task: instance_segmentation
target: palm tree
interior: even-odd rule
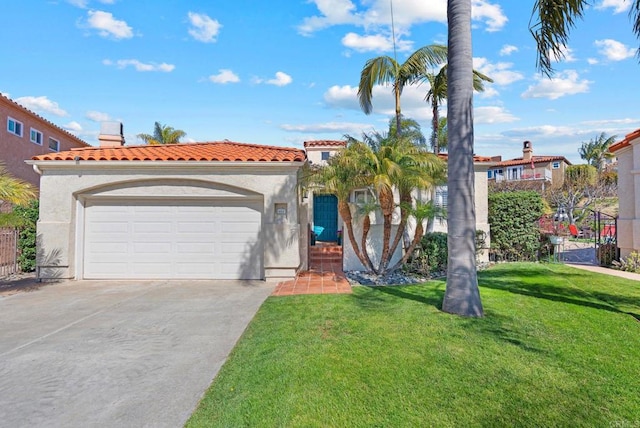
[[[0,206],[4,202],[16,205],[26,205],[31,201],[37,197],[37,190],[30,184],[14,177],[9,174],[4,165],[0,164]],[[24,224],[24,220],[21,216],[17,215],[13,212],[7,213],[0,213],[0,227],[18,227]]]
[[[325,192],[335,195],[338,201],[338,211],[347,230],[347,236],[356,255],[362,264],[368,269],[373,270],[371,262],[360,250],[353,229],[353,216],[348,202],[352,191],[365,185],[361,168],[357,161],[361,158],[359,152],[365,148],[349,144],[345,149],[330,157],[325,166],[315,166],[304,175],[304,184],[321,189]]]
[[[536,0],[530,24],[530,30],[537,44],[537,67],[548,76],[553,73],[552,59],[564,57],[563,50],[568,43],[570,30],[575,27],[577,18],[582,18],[585,8],[593,2],[587,0]],[[630,0],[631,6],[629,15],[632,21],[633,30],[637,37],[640,38],[640,0]],[[638,55],[640,59],[640,49]]]
[[[0,164],[0,202],[4,201],[12,204],[23,205],[35,198],[37,193],[35,188],[30,184],[22,180],[16,178],[9,174],[4,165]]]
[[[373,87],[377,84],[392,84],[395,101],[396,130],[402,132],[400,96],[405,85],[415,83],[421,70],[431,68],[446,61],[447,53],[446,47],[441,45],[429,45],[421,48],[410,55],[404,63],[400,64],[393,58],[385,55],[368,60],[362,70],[358,90],[358,97],[360,105],[365,114],[370,114],[373,108],[372,99]]]
[[[420,124],[415,120],[401,115],[401,133],[402,137],[406,138],[416,146],[423,147],[426,145],[426,139],[422,133]],[[389,120],[388,136],[389,135],[393,136],[397,134],[396,130],[397,128],[397,122],[395,116]]]
[[[153,145],[175,144],[180,143],[180,139],[186,135],[186,132],[181,130],[175,129],[167,125],[162,125],[158,122],[155,122],[153,135],[141,133],[136,136],[142,139],[146,144]]]
[[[586,160],[588,164],[594,166],[600,173],[604,163],[607,159],[612,159],[615,155],[608,150],[611,145],[615,142],[617,136],[606,137],[606,135],[603,131],[599,136],[591,140],[587,143],[582,143],[579,152],[581,159]]]
[[[437,133],[437,142],[440,152],[448,150],[448,125],[446,116],[439,118]]]
[[[442,311],[463,316],[483,316],[483,309],[479,292],[475,259],[476,220],[474,198],[473,140],[473,73],[471,31],[471,0],[448,0],[447,14],[448,22],[448,70],[447,107],[449,151],[448,160],[448,258],[447,281]]]
[[[439,113],[439,105],[447,98],[447,65],[445,65],[436,73],[430,73],[425,70],[421,79],[429,82],[430,88],[425,98],[426,101],[431,103],[432,113],[432,130],[431,141],[432,149],[436,154],[440,153],[440,147],[438,141]],[[473,69],[473,88],[475,91],[484,92],[484,82],[494,82],[491,78]]]
[[[444,165],[441,160],[424,149],[416,146],[407,138],[374,133],[370,135],[364,135],[365,143],[369,150],[359,150],[360,158],[358,162],[368,186],[374,190],[382,214],[383,222],[383,232],[382,249],[379,266],[373,270],[379,274],[387,273],[390,260],[398,246],[404,233],[409,214],[409,208],[413,203],[412,190],[417,189],[426,189],[441,181],[444,174]],[[398,204],[394,198],[394,188],[399,192],[400,220],[395,237],[391,242],[393,214]],[[350,142],[354,145],[363,144],[351,138]]]

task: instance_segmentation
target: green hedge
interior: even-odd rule
[[[16,214],[24,219],[24,223],[20,228],[18,243],[18,250],[19,252],[18,261],[21,271],[26,272],[31,272],[35,270],[36,266],[36,225],[39,214],[39,204],[38,200],[34,200],[28,206],[17,206],[13,209]]]
[[[491,230],[491,238],[490,253],[495,260],[518,261],[530,261],[537,260],[540,243],[540,237],[538,222],[543,213],[543,199],[539,193],[532,191],[516,191],[514,192],[497,192],[489,195],[489,205],[488,218]]]

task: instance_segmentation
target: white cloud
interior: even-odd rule
[[[523,98],[539,98],[556,99],[568,95],[572,95],[580,93],[585,93],[589,91],[589,86],[592,82],[585,79],[580,80],[578,73],[574,70],[567,70],[560,73],[555,77],[549,78],[538,75],[535,78],[537,82],[529,87],[522,95]]]
[[[67,124],[63,126],[64,129],[75,134],[82,132],[83,128],[82,127],[79,123],[75,121],[72,121]]]
[[[214,75],[210,75],[208,78],[211,82],[216,83],[223,84],[240,82],[239,76],[229,69],[220,69],[218,74]]]
[[[389,0],[375,0],[361,1],[361,11],[352,0],[311,0],[310,3],[316,4],[319,14],[314,16],[304,18],[298,29],[301,34],[308,35],[331,26],[347,24],[358,26],[364,28],[381,27],[389,27],[391,22]],[[447,0],[434,0],[430,1],[418,0],[405,0],[394,3],[394,22],[397,30],[401,33],[414,25],[427,22],[437,22],[446,23]],[[497,31],[504,27],[508,20],[498,4],[494,4],[487,0],[472,0],[472,20],[485,22],[487,31]]]
[[[111,120],[110,116],[106,113],[95,111],[87,111],[85,115],[86,118],[94,122],[100,122],[109,121]]]
[[[189,11],[188,16],[191,26],[187,32],[195,39],[202,42],[209,43],[216,42],[216,39],[222,26],[218,21],[211,18],[205,14],[200,14]]]
[[[599,61],[595,58],[587,58],[587,63],[590,65],[595,65],[599,63]]]
[[[143,72],[148,72],[152,71],[161,72],[170,72],[175,69],[175,65],[171,64],[163,63],[144,63],[136,59],[128,59],[118,60],[114,62],[108,59],[103,60],[103,65],[115,65],[118,69],[123,69],[129,66],[134,67],[136,71]]]
[[[280,71],[278,71],[273,79],[264,80],[264,79],[257,78],[253,79],[254,83],[264,83],[277,86],[285,86],[289,84],[293,81],[292,77],[285,73]]]
[[[36,97],[30,96],[16,98],[15,101],[27,108],[36,112],[41,113],[49,113],[60,117],[69,115],[66,111],[59,107],[58,103],[50,100],[45,96]]]
[[[72,5],[81,8],[86,8],[88,3],[88,0],[66,0]]]
[[[516,71],[510,70],[514,64],[506,62],[490,63],[486,58],[480,57],[475,57],[473,60],[473,65],[474,69],[486,75],[492,79],[496,85],[505,86],[525,78],[522,74]]]
[[[596,6],[596,9],[600,9],[613,8],[615,13],[621,13],[627,11],[631,5],[631,0],[602,0],[602,2]]]
[[[509,112],[502,107],[496,106],[486,106],[484,107],[476,107],[474,110],[474,123],[479,124],[486,124],[507,123],[516,121],[521,120]]]
[[[393,50],[393,41],[392,37],[379,34],[377,35],[368,35],[362,36],[352,32],[345,35],[342,39],[342,43],[344,46],[359,52],[381,52]],[[399,51],[409,51],[413,49],[413,42],[401,40],[396,37],[396,49]]]
[[[603,40],[597,40],[593,43],[599,48],[599,53],[606,57],[609,61],[621,61],[632,57],[636,55],[637,49],[629,48],[622,43],[615,40],[609,39],[605,39]]]
[[[513,53],[518,51],[518,49],[516,46],[510,45],[504,45],[501,49],[499,53],[500,56],[507,56],[512,54]]]
[[[115,19],[111,13],[102,11],[88,11],[88,17],[87,21],[91,29],[92,28],[98,30],[98,34],[103,37],[112,37],[116,39],[124,39],[133,37],[133,32],[131,27],[124,21]]]
[[[417,120],[430,120],[432,116],[430,105],[425,100],[425,96],[429,88],[428,84],[420,85],[406,86],[403,90],[401,101],[402,113],[407,117]],[[327,90],[323,96],[325,104],[331,108],[361,111],[357,96],[358,87],[347,85],[342,86],[334,85]],[[373,87],[372,95],[373,113],[383,115],[389,117],[395,115],[395,102],[391,86],[385,86],[377,85]],[[445,106],[441,106],[443,111]]]
[[[577,61],[573,54],[573,50],[567,46],[564,45],[560,47],[560,51],[559,55],[554,55],[553,51],[549,51],[549,57],[555,62],[566,62],[568,63]]]

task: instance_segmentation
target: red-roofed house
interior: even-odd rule
[[[43,154],[27,162],[40,172],[40,215],[38,223],[38,277],[44,279],[65,278],[90,279],[268,279],[293,277],[301,264],[301,246],[298,213],[298,172],[306,161],[305,151],[298,149],[226,142],[148,146],[124,146],[121,124],[105,124],[100,138],[101,146]]]
[[[36,156],[61,151],[69,150],[76,147],[90,147],[87,143],[10,99],[0,94],[0,123],[4,123],[4,130],[0,130],[0,162],[4,163],[8,172],[15,177],[28,182],[38,188],[40,176],[28,165],[23,160]]]
[[[619,216],[617,222],[617,244],[620,250],[620,257],[627,257],[633,251],[640,252],[640,128],[627,135],[622,141],[612,145],[609,150],[617,156],[618,182],[619,208]]]
[[[497,162],[488,170],[488,179],[496,182],[511,181],[537,181],[554,186],[561,186],[564,181],[564,176],[566,167],[572,164],[563,156],[534,156],[532,143],[526,140],[523,144],[523,157],[506,160],[496,159]]]

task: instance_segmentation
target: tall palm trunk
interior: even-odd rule
[[[464,316],[484,316],[478,287],[477,274],[475,262],[475,220],[474,189],[473,148],[473,113],[472,109],[473,87],[472,43],[471,34],[471,0],[448,0],[447,16],[448,20],[448,115],[449,145],[448,168],[448,260],[447,281],[443,305],[443,311]]]
[[[432,117],[433,115],[432,122],[432,146],[435,154],[438,155],[440,152],[438,137],[439,119],[439,108],[437,99],[434,94],[432,98]]]
[[[396,125],[396,136],[398,139],[401,135],[401,117],[402,119],[401,110],[401,89],[397,83],[394,86],[395,103]]]

